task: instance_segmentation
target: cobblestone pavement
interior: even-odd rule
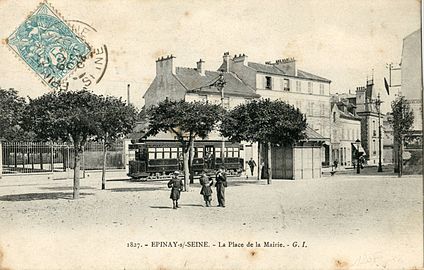
[[[183,192],[180,199],[181,209],[173,210],[166,181],[154,182],[130,182],[120,173],[110,174],[106,190],[100,190],[101,183],[99,174],[93,173],[81,180],[81,200],[72,200],[72,180],[52,180],[42,176],[24,177],[8,176],[0,180],[0,246],[4,259],[3,266],[12,269],[236,269],[244,268],[257,269],[391,269],[420,267],[422,263],[422,223],[422,176],[409,176],[399,179],[395,176],[336,175],[315,180],[292,181],[288,180],[274,180],[271,186],[253,179],[231,178],[226,193],[227,208],[204,207],[198,184],[193,184],[188,192]],[[216,206],[216,194],[214,190],[212,206]],[[173,246],[159,248],[164,245]]]

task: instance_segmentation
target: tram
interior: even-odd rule
[[[177,170],[183,171],[183,155],[181,146],[178,141],[166,140],[143,140],[145,141],[129,144],[129,151],[130,156],[129,165],[129,170],[127,175],[133,179],[149,180],[170,178],[170,174]],[[193,172],[194,176],[198,175],[204,170],[211,172],[217,170],[220,166],[224,165],[228,176],[240,175],[244,168],[244,161],[240,154],[243,149],[243,145],[238,143],[225,142],[225,153],[224,164],[222,164],[221,153],[222,141],[199,140],[194,142]]]

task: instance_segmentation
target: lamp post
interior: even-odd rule
[[[214,85],[221,94],[221,105],[223,110],[225,109],[224,104],[224,98],[225,100],[224,93],[224,87],[226,83],[224,76],[223,70],[221,70],[218,78]],[[222,166],[225,166],[225,139],[222,135],[221,148],[221,158]]]
[[[356,145],[356,150],[357,156],[356,154],[357,160],[357,174],[360,174],[360,149],[361,143],[359,139],[358,139],[355,141]]]
[[[380,98],[380,94],[379,92],[376,100],[374,100],[374,101],[376,108],[378,112],[378,128],[379,136],[378,134],[379,144],[379,159],[378,168],[378,172],[382,172],[383,171],[382,166],[381,156],[382,154],[382,150],[381,145],[382,147],[381,141],[382,137],[381,130],[381,110],[380,110],[382,102]]]

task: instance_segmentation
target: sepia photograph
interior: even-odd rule
[[[424,269],[423,147],[422,2],[417,0],[339,0],[286,0],[270,1],[248,0],[122,0],[0,0],[0,9],[0,270],[149,269],[165,270],[192,269],[230,270],[241,269]]]

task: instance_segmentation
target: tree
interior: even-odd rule
[[[191,148],[194,140],[197,136],[203,139],[213,130],[221,115],[221,110],[220,106],[201,102],[171,101],[167,99],[154,106],[148,110],[149,120],[149,129],[148,136],[152,136],[156,135],[160,132],[170,132],[175,135],[177,139],[181,144],[184,162],[184,190],[187,191],[189,178],[189,152]]]
[[[132,105],[128,105],[119,98],[108,96],[106,97],[100,96],[100,111],[98,115],[99,118],[98,123],[99,123],[98,127],[99,129],[96,136],[96,140],[103,142],[103,156],[102,179],[102,189],[105,189],[106,180],[105,176],[106,172],[106,162],[107,152],[111,145],[119,139],[130,133],[133,129],[138,116],[137,111]]]
[[[33,134],[31,132],[27,132],[22,129],[21,124],[22,116],[24,115],[27,104],[23,97],[18,96],[18,91],[12,88],[8,90],[4,89],[0,89],[0,139],[4,139],[8,141],[17,141],[30,140],[33,138]]]
[[[79,180],[81,156],[83,148],[87,141],[93,138],[99,134],[99,115],[103,110],[101,109],[102,101],[101,97],[90,92],[84,90],[82,91],[62,91],[49,93],[35,99],[30,99],[26,114],[24,118],[24,126],[26,129],[33,130],[38,139],[59,142],[69,142],[73,144],[74,148],[74,170],[73,199],[79,199]]]
[[[239,142],[243,141],[256,142],[260,145],[265,143],[267,151],[268,184],[270,184],[272,176],[271,163],[271,145],[292,145],[305,137],[306,119],[300,111],[292,106],[280,100],[272,101],[268,99],[262,99],[260,100],[253,100],[248,103],[239,105],[229,112],[223,120],[220,131],[223,136],[227,137],[232,141]]]
[[[403,147],[405,135],[406,135],[413,125],[414,119],[413,111],[411,110],[409,102],[405,98],[404,96],[400,96],[391,103],[393,119],[391,123],[393,127],[394,136],[394,140],[396,147],[397,151],[396,152],[398,164],[397,168],[398,176],[401,177],[403,169]]]

